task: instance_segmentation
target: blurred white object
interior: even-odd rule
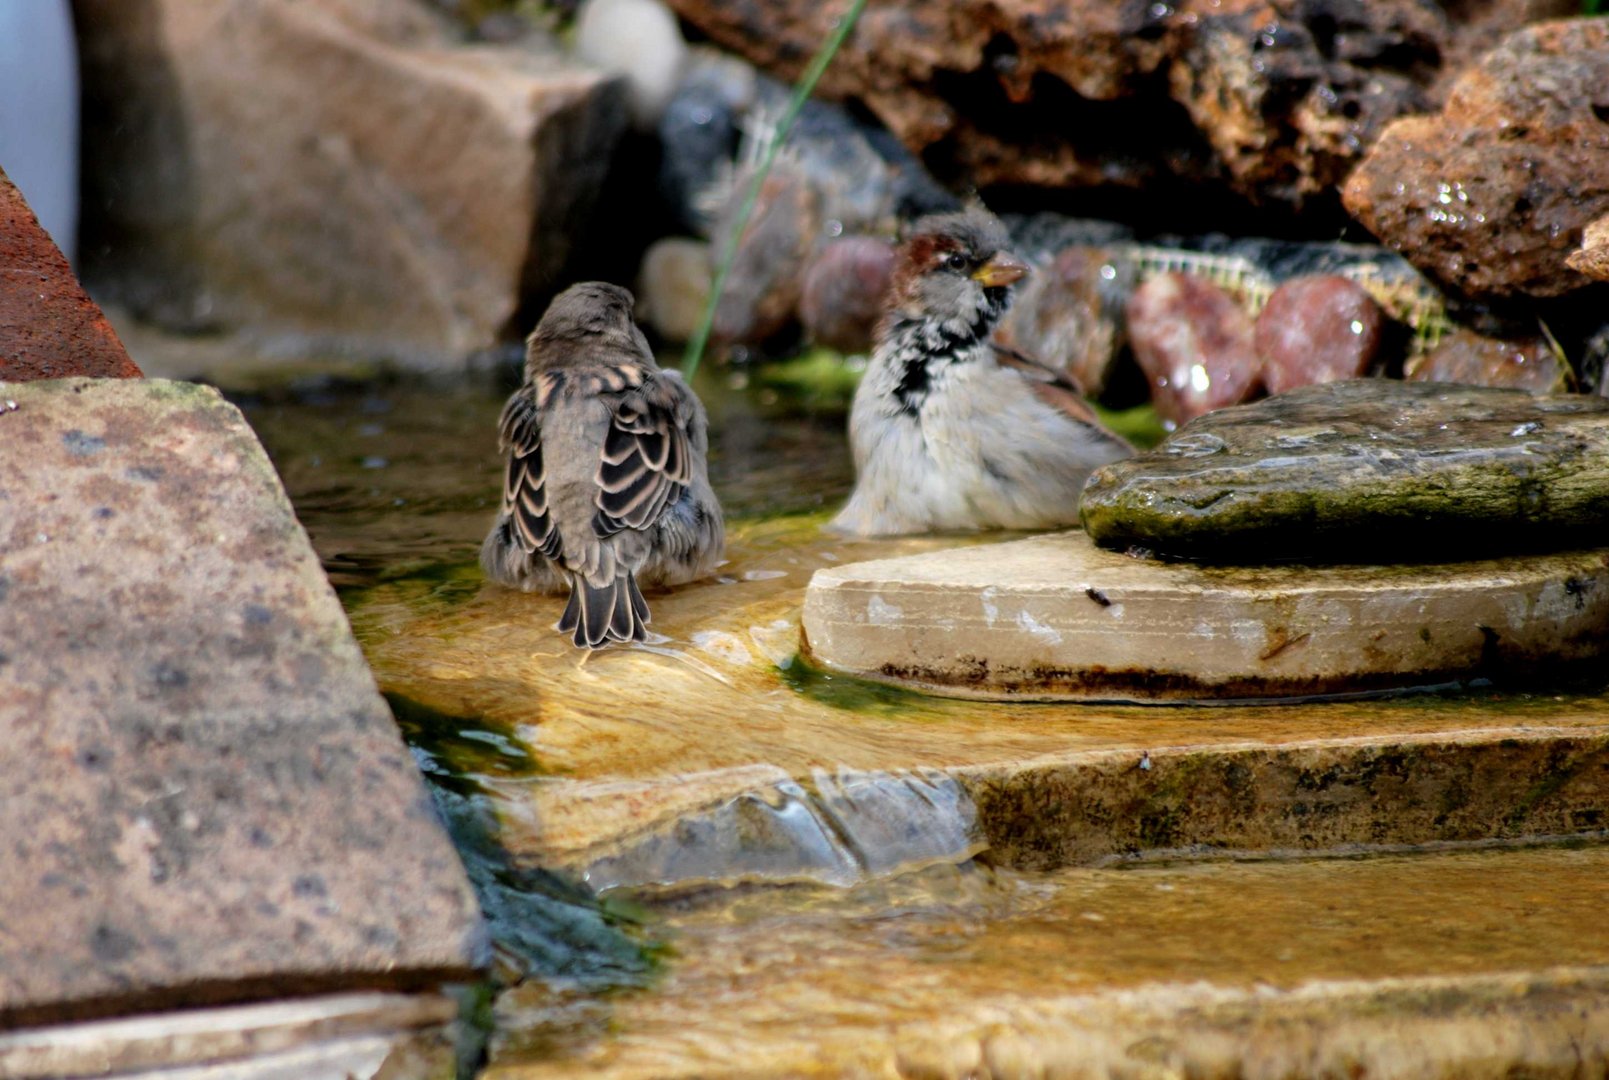
[[[640,129],[653,129],[673,96],[689,53],[674,14],[658,0],[586,0],[578,14],[574,50],[580,58],[611,73],[624,76],[629,85],[634,121]]]
[[[75,255],[78,203],[79,90],[76,46],[68,0],[0,0],[0,167],[19,188],[47,232],[71,260]]]

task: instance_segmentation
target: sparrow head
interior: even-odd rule
[[[572,285],[555,297],[527,340],[526,375],[547,368],[591,362],[619,360],[618,350],[638,354],[652,364],[652,351],[633,317],[634,298],[629,290],[607,282],[589,281]]]
[[[1010,238],[998,218],[976,205],[960,212],[919,218],[897,256],[889,301],[889,317],[894,319],[933,320],[985,330],[1007,309],[1010,286],[1026,274],[1028,266],[1005,250]]]

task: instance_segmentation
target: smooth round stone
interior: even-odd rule
[[[798,314],[811,340],[844,353],[867,353],[872,349],[875,330],[891,280],[895,258],[894,247],[885,239],[869,236],[851,236],[830,241],[815,256],[805,274]]]
[[[1096,547],[1080,532],[818,569],[808,587],[802,620],[806,649],[815,662],[837,672],[946,695],[988,699],[1160,701],[1307,697],[1441,685],[1481,678],[1502,682],[1529,680],[1576,665],[1599,663],[1609,644],[1609,550],[1409,567],[1349,566],[1211,567],[1138,559]]]
[[[1490,387],[1516,388],[1538,393],[1554,393],[1568,388],[1570,369],[1543,337],[1504,339],[1486,337],[1469,330],[1460,329],[1446,336],[1414,366],[1406,377],[1413,382],[1452,383]]]
[[[1081,496],[1081,524],[1097,544],[1118,549],[1137,547],[1166,556],[1248,564],[1303,558],[1356,562],[1422,562],[1603,543],[1609,536],[1609,401],[1584,395],[1540,396],[1514,390],[1362,379],[1308,387],[1198,419],[1147,453],[1096,470]]]
[[[576,17],[575,55],[609,73],[623,76],[628,86],[633,119],[639,128],[652,131],[675,92],[689,51],[674,14],[658,0],[586,0]]]
[[[1157,413],[1166,421],[1183,423],[1207,412],[1246,400],[1259,386],[1260,363],[1256,355],[1253,321],[1232,296],[1211,282],[1193,275],[1171,272],[1153,277],[1133,293],[1126,308],[1130,339],[1136,361],[1148,379]]]
[[[681,344],[691,339],[701,319],[708,299],[712,277],[710,245],[702,241],[670,236],[657,241],[645,252],[639,271],[636,289],[638,318],[647,323],[662,340]]]
[[[1338,275],[1307,275],[1284,282],[1270,296],[1255,325],[1256,348],[1263,362],[1262,377],[1269,394],[1278,394],[1302,386],[1365,376],[1378,350],[1384,322],[1382,311],[1363,286]]]

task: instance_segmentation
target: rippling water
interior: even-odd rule
[[[785,1028],[787,1008],[763,1006],[757,956],[789,970],[791,1001],[842,993],[816,1003],[851,1029],[899,1013],[842,972],[889,965],[913,999],[955,979],[1012,990],[1015,959],[1041,951],[1074,958],[1058,969],[1069,990],[1122,973],[1171,970],[1165,950],[1186,949],[1255,894],[1280,918],[1278,936],[1306,931],[1301,906],[1277,907],[1286,888],[1324,894],[1323,873],[1215,871],[1145,880],[1116,871],[1021,872],[990,865],[958,767],[1139,745],[1161,747],[1354,736],[1409,723],[1428,732],[1554,721],[1599,706],[1526,695],[1291,708],[1155,709],[975,703],[926,698],[819,673],[797,662],[799,606],[811,572],[834,563],[999,539],[974,537],[848,542],[818,529],[852,484],[840,384],[765,382],[707,369],[698,384],[712,416],[712,479],[729,515],[729,557],[718,578],[653,598],[655,643],[585,655],[551,630],[563,602],[485,586],[474,560],[500,491],[495,422],[510,384],[495,377],[314,384],[236,398],[269,449],[455,837],[501,948],[500,1053],[506,1062],[585,1054],[625,1009],[672,1044],[711,1012],[753,1005]],[[1279,940],[1240,932],[1221,937],[1227,970],[1281,971]],[[1352,875],[1359,889],[1410,896],[1435,874],[1416,870],[1399,878]],[[1313,971],[1349,976],[1347,928],[1339,922]],[[1124,926],[1120,949],[1108,956],[1092,926]],[[1562,915],[1544,945],[1567,939],[1574,924]],[[1186,889],[1166,905],[1148,903],[1163,887]],[[622,1000],[620,991],[651,986],[659,996]],[[1365,929],[1387,935],[1392,920],[1380,913]],[[1536,877],[1578,865],[1562,855]],[[1451,933],[1424,908],[1426,932]],[[1411,953],[1411,927],[1388,941]],[[1192,908],[1196,883],[1216,907]],[[1501,939],[1520,958],[1529,946]]]

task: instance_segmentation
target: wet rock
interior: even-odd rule
[[[577,12],[574,45],[577,56],[606,72],[625,78],[629,88],[633,117],[638,127],[653,130],[677,88],[689,52],[673,14],[658,0],[586,0]]]
[[[681,344],[691,339],[702,317],[711,286],[710,246],[706,242],[682,238],[665,238],[650,246],[643,259],[636,286],[636,315],[664,341]]]
[[[1142,187],[1172,176],[1231,191],[1265,204],[1299,207],[1342,177],[1389,119],[1430,107],[1445,57],[1461,49],[1461,20],[1479,21],[1480,35],[1513,28],[1532,13],[1507,4],[1467,3],[1452,17],[1431,0],[1209,0],[1161,4],[1050,0],[1025,7],[978,0],[897,0],[867,11],[822,80],[824,96],[860,101],[946,181],[975,185],[1102,186]],[[705,0],[670,0],[680,15],[716,41],[786,82],[796,79],[840,12],[805,0],[736,4]]]
[[[75,6],[86,86],[84,275],[91,286],[148,318],[182,329],[239,327],[423,363],[455,362],[505,333],[522,295],[554,284],[593,208],[624,119],[624,85],[529,41],[517,46],[459,45],[431,10],[409,0],[345,0],[338,4],[237,0],[201,5],[164,0],[141,4],[80,0]]]
[[[1463,384],[1476,386],[1521,389],[1540,394],[1557,393],[1570,389],[1571,370],[1544,338],[1503,339],[1487,337],[1462,328],[1445,337],[1409,370],[1407,378],[1414,382]]]
[[[1255,325],[1256,348],[1263,363],[1262,378],[1270,394],[1278,394],[1301,386],[1359,377],[1367,374],[1379,347],[1385,318],[1379,307],[1360,285],[1337,275],[1299,277],[1283,283],[1271,294]]]
[[[1077,246],[1063,250],[1029,277],[996,333],[998,342],[1067,373],[1086,396],[1098,396],[1105,388],[1113,365],[1127,339],[1121,317],[1125,295],[1134,287],[1133,261],[1119,258],[1105,248]]]
[[[1389,120],[1430,107],[1425,82],[1439,65],[1441,45],[1450,32],[1439,6],[1422,0],[1393,0],[1365,3],[1328,0],[1297,0],[1284,3],[1250,4],[1201,18],[1169,73],[1174,97],[1184,105],[1228,172],[1233,188],[1261,202],[1279,201],[1297,207],[1338,183]]]
[[[1387,130],[1346,184],[1344,198],[1348,210],[1376,235],[1436,277],[1469,294],[1500,297],[1560,295],[1587,284],[1584,275],[1565,264],[1571,250],[1579,245],[1586,224],[1609,211],[1609,193],[1602,181],[1609,138],[1609,16],[1546,23],[1518,31],[1458,79],[1441,114],[1400,119]]]
[[[5,173],[0,169],[0,379],[14,381],[72,376],[139,377],[141,373],[94,301],[85,294],[64,257]]]
[[[887,241],[876,237],[856,236],[829,241],[813,258],[805,275],[798,311],[810,340],[845,353],[867,353],[872,347],[874,330],[882,313],[883,301],[891,280],[894,262],[894,247]]]
[[[1129,299],[1126,318],[1134,356],[1152,388],[1152,398],[1163,420],[1181,424],[1206,412],[1246,400],[1259,388],[1259,363],[1255,349],[1253,321],[1235,299],[1212,283],[1192,275],[1165,272],[1144,283]]]
[[[700,198],[716,184],[724,167],[728,169],[741,140],[740,121],[756,100],[757,77],[752,67],[737,58],[706,49],[693,51],[684,77],[660,118],[658,129],[661,151],[659,186],[662,199],[675,216],[672,224],[690,233],[703,233],[708,226],[708,216],[700,206]]]
[[[1259,403],[1201,418],[1153,450],[1095,472],[1082,497],[1082,521],[1091,538],[1105,547],[1137,547],[1176,556],[1253,564],[1307,556],[1368,560],[1419,550],[1445,560],[1472,553],[1502,553],[1595,542],[1609,525],[1609,401],[1585,396],[1538,397],[1516,391],[1367,379],[1306,387]]]
[[[1566,265],[1579,273],[1596,279],[1609,281],[1609,213],[1586,226],[1580,250],[1572,253],[1566,258]]]
[[[712,338],[724,344],[758,345],[787,327],[793,320],[801,292],[804,267],[819,238],[821,226],[821,198],[803,173],[780,163],[765,178],[751,217],[739,240],[728,278],[717,306]],[[714,231],[713,250],[719,258],[736,228],[736,218],[742,200],[734,197],[723,205]],[[744,190],[749,178],[746,169],[735,179],[737,190]]]
[[[7,838],[0,883],[7,932],[0,936],[0,1027],[358,988],[407,990],[470,977],[485,948],[474,896],[330,585],[266,455],[240,413],[209,387],[161,381],[69,379],[7,384],[2,395],[18,403],[0,421],[0,735],[8,750],[0,759],[0,827]]]
[[[1609,653],[1600,635],[1609,630],[1609,574],[1602,549],[1530,558],[1516,566],[1497,559],[1423,565],[1384,574],[1378,566],[1259,565],[1249,569],[1139,559],[1095,546],[1077,531],[1015,542],[833,567],[814,573],[805,600],[802,629],[813,661],[834,671],[940,694],[994,700],[1179,700],[1340,693],[1564,669]],[[1250,561],[1269,554],[1245,538],[1237,555]]]

